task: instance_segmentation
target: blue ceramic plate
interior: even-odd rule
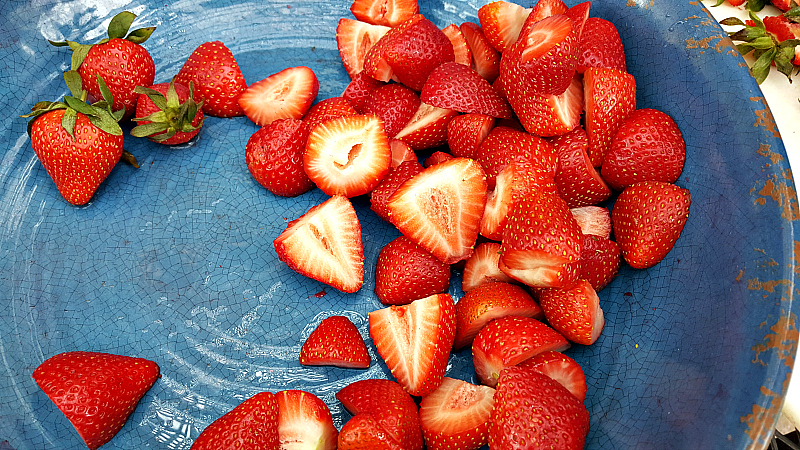
[[[276,198],[253,181],[244,162],[244,145],[256,128],[247,118],[208,119],[196,143],[171,149],[126,136],[126,148],[139,158],[141,169],[119,164],[86,207],[72,207],[63,200],[30,147],[23,115],[37,100],[55,99],[66,92],[60,73],[68,68],[69,52],[49,46],[45,39],[99,40],[111,16],[125,8],[140,15],[137,23],[159,27],[147,44],[158,67],[156,81],[168,81],[195,47],[206,40],[221,40],[231,48],[250,84],[289,66],[308,65],[321,79],[319,99],[340,95],[349,80],[336,52],[335,27],[340,17],[350,17],[348,1],[176,1],[114,0],[94,8],[89,2],[44,0],[37,2],[3,2],[0,8],[0,108],[6,113],[0,124],[0,197],[0,449],[37,450],[83,447],[77,433],[31,379],[32,370],[50,355],[69,350],[91,350],[139,356],[158,362],[164,375],[143,399],[124,428],[105,449],[186,449],[205,426],[257,391],[296,388],[312,391],[327,402],[339,427],[347,418],[333,394],[355,379],[390,376],[369,341],[366,315],[380,306],[373,293],[373,267],[380,248],[399,234],[370,211],[364,198],[354,200],[362,224],[367,268],[364,288],[349,296],[295,274],[276,258],[271,242],[289,222],[326,198],[318,189],[294,199]],[[600,294],[607,327],[593,347],[575,346],[568,352],[584,366],[590,388],[586,402],[592,421],[587,448],[750,449],[765,445],[779,411],[797,345],[796,304],[792,299],[798,253],[793,226],[800,213],[786,154],[759,89],[711,16],[694,0],[595,0],[591,13],[615,22],[626,45],[629,69],[638,81],[638,106],[657,108],[673,115],[685,136],[688,156],[679,184],[691,190],[693,202],[688,223],[675,248],[661,264],[644,272],[623,268],[619,277]],[[350,316],[364,334],[375,361],[368,371],[302,367],[297,361],[300,345],[319,321],[332,313]],[[424,0],[420,10],[440,26],[476,20],[478,2]],[[449,375],[475,381],[469,352],[452,355]],[[460,278],[455,277],[451,294],[460,298]]]

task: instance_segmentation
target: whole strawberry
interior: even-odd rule
[[[94,450],[111,440],[123,426],[139,401],[161,375],[157,363],[145,359],[104,353],[75,351],[58,354],[47,359],[34,370],[32,377],[37,384],[64,414],[75,428],[89,449]]]
[[[130,27],[137,16],[130,11],[123,11],[112,18],[108,27],[108,36],[95,44],[80,44],[74,41],[50,42],[56,46],[69,46],[73,51],[71,64],[72,70],[77,70],[81,77],[85,88],[96,100],[103,97],[97,76],[102,77],[114,99],[113,110],[125,109],[125,117],[130,117],[134,112],[138,96],[134,89],[138,86],[149,86],[153,84],[155,75],[154,61],[149,53],[141,44],[147,40],[156,27],[148,27],[134,30],[129,33]]]
[[[132,135],[138,137],[146,137],[152,141],[166,145],[175,145],[185,143],[198,134],[204,120],[204,115],[202,111],[202,102],[195,104],[193,85],[187,86],[177,83],[173,79],[168,83],[160,83],[149,87],[137,86],[134,91],[138,93],[139,97],[136,104],[136,112],[134,120],[139,124],[130,131]]]
[[[82,89],[80,75],[73,70],[64,74],[67,84],[73,95],[64,97],[64,102],[39,102],[32,108],[32,112],[21,117],[29,117],[28,130],[31,140],[31,145],[37,156],[65,200],[74,205],[83,205],[89,202],[100,185],[104,181],[123,154],[123,133],[117,122],[121,117],[121,111],[113,111],[109,108],[112,103],[110,94],[100,78],[101,88],[107,96],[102,100],[91,105],[85,103],[88,93]]]
[[[205,42],[195,49],[184,64],[175,79],[179,83],[186,85],[193,83],[196,90],[196,100],[203,101],[203,110],[205,114],[217,117],[232,117],[244,115],[244,111],[238,102],[239,97],[248,87],[240,68],[230,49],[220,41]]]

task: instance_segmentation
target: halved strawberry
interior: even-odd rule
[[[475,385],[461,380],[445,377],[439,388],[434,391],[420,402],[420,422],[426,446],[430,450],[456,449],[463,450],[476,450],[488,442],[489,425],[495,390],[487,386]]]
[[[492,84],[499,75],[501,55],[489,42],[480,26],[471,22],[465,22],[461,24],[460,29],[466,40],[470,48],[473,58],[473,69],[484,78]]]
[[[299,357],[299,362],[304,365],[316,366],[325,365],[347,368],[367,369],[370,365],[371,361],[366,345],[356,326],[345,316],[334,315],[326,318],[321,321],[308,337],[302,346]]]
[[[495,281],[509,283],[515,281],[499,269],[500,249],[500,244],[495,242],[483,242],[477,245],[473,253],[466,261],[462,277],[462,291],[468,292],[476,288],[482,284]]]
[[[618,244],[608,238],[589,234],[585,234],[583,238],[583,245],[580,262],[579,277],[588,281],[597,293],[611,282],[618,274],[621,261],[621,253]]]
[[[372,414],[368,413],[360,413],[355,415],[343,425],[337,439],[337,449],[340,450],[404,450],[387,431],[382,427]]]
[[[539,303],[549,324],[566,338],[572,342],[585,345],[591,345],[597,340],[601,333],[605,323],[603,312],[599,304],[599,299],[592,285],[587,280],[581,280],[567,288],[549,288],[539,290]]]
[[[516,202],[509,213],[501,247],[500,269],[508,275],[521,282],[534,287],[551,287],[568,286],[576,281],[582,242],[582,233],[567,205],[557,194],[545,191],[532,190],[529,196]]]
[[[283,390],[275,394],[278,407],[278,434],[281,450],[299,450],[307,448],[313,448],[317,450],[335,450],[337,446],[338,431],[333,424],[332,416],[328,407],[320,398],[311,393],[299,390]]]
[[[395,169],[405,162],[410,161],[419,165],[419,162],[416,154],[412,148],[405,142],[399,139],[390,139],[389,143],[392,156],[392,160],[390,165],[391,169]]]
[[[441,151],[437,151],[433,153],[423,161],[423,167],[427,168],[431,166],[454,158],[454,156],[449,153]]]
[[[359,20],[373,24],[394,27],[419,12],[418,0],[354,0],[350,8],[351,13]]]
[[[587,68],[584,75],[585,128],[589,141],[588,154],[590,159],[595,167],[600,167],[609,148],[612,137],[622,122],[630,113],[636,109],[636,86],[634,77],[628,73],[614,69],[598,68]]]
[[[337,118],[320,123],[312,130],[307,142],[303,160],[305,170],[311,180],[324,192],[329,195],[340,195],[351,197],[365,194],[371,191],[383,178],[388,173],[391,161],[391,152],[382,120],[375,115],[358,115]]]
[[[558,170],[555,176],[555,182],[558,188],[559,194],[571,208],[583,206],[594,205],[606,200],[611,196],[611,190],[592,164],[587,152],[588,146],[588,137],[582,127],[578,126],[571,131],[548,140],[555,146],[558,156]]]
[[[499,241],[502,239],[503,231],[506,225],[508,213],[515,202],[526,196],[531,189],[551,189],[552,179],[547,176],[542,176],[541,170],[535,167],[535,163],[527,162],[512,162],[504,167],[497,176],[495,180],[495,188],[488,192],[486,204],[483,215],[481,219],[480,234],[488,239]]]
[[[301,119],[311,106],[317,95],[319,88],[319,84],[316,76],[310,68],[303,66],[298,66],[285,69],[251,85],[238,97],[238,102],[247,117],[259,126],[266,126],[278,119],[286,118]]]
[[[450,276],[450,267],[439,260],[430,253],[414,243],[404,236],[400,236],[390,242],[381,249],[377,259],[375,275],[375,294],[383,305],[400,305],[409,303],[415,300],[446,291],[449,286]]]
[[[610,238],[612,226],[610,214],[608,208],[595,205],[570,208],[572,214],[581,230],[582,234],[599,236],[605,238]]]
[[[303,153],[305,149],[305,141],[300,130],[302,122],[296,119],[279,119],[255,132],[248,140],[245,150],[246,164],[253,178],[260,184],[276,195],[292,197],[302,194],[312,189],[314,185],[308,177],[303,167]]]
[[[451,24],[442,29],[442,31],[448,38],[453,46],[454,52],[454,62],[462,64],[471,67],[473,59],[469,45],[459,27],[455,24]]]
[[[467,292],[456,304],[456,333],[453,349],[457,350],[472,344],[475,337],[482,328],[493,319],[508,316],[532,317],[540,320],[544,319],[544,315],[540,307],[527,291],[518,285],[501,282],[486,282]]]
[[[530,8],[525,8],[515,3],[509,2],[502,0],[498,0],[487,4],[479,8],[478,13],[478,17],[484,34],[489,42],[498,52],[503,53],[513,44],[517,41],[521,30],[527,18],[531,12]]]
[[[393,83],[377,87],[372,90],[365,102],[363,109],[364,114],[373,114],[379,117],[383,120],[386,134],[390,138],[395,136],[398,132],[402,130],[408,122],[414,116],[420,105],[420,98],[417,93],[402,84]]]
[[[455,62],[444,62],[431,72],[426,81],[420,95],[422,102],[436,107],[452,109],[464,113],[477,113],[499,118],[512,118],[512,112],[507,102],[497,94],[487,80],[469,67]]]
[[[364,108],[369,97],[370,92],[374,89],[385,84],[385,83],[377,80],[362,72],[361,72],[354,76],[343,92],[342,97],[348,100],[355,110],[360,114],[364,114]]]
[[[538,0],[532,9],[530,16],[532,21],[538,21],[550,16],[560,14],[565,14],[569,9],[562,0]]]
[[[555,186],[553,181],[557,168],[557,156],[554,147],[548,142],[539,137],[504,126],[496,126],[483,141],[474,156],[481,165],[486,173],[488,189],[494,189],[497,176],[504,167],[513,162],[524,163],[530,163],[530,168],[537,177],[531,184],[544,185],[552,184],[553,191]]]
[[[494,126],[495,122],[495,118],[482,114],[464,114],[454,118],[448,123],[447,130],[447,144],[451,152],[454,156],[461,157],[474,158],[478,148]]]
[[[421,172],[424,168],[416,159],[412,161],[406,161],[402,163],[396,168],[391,170],[370,193],[370,199],[371,209],[383,220],[390,222],[389,211],[387,205],[387,201],[396,190],[405,182]]]
[[[571,345],[560,333],[534,318],[514,316],[505,316],[491,321],[478,332],[472,344],[473,362],[478,378],[483,384],[493,387],[497,385],[497,380],[504,368],[516,365],[540,353],[547,351],[564,351]]]
[[[545,137],[561,135],[579,127],[584,105],[584,98],[583,85],[579,77],[574,77],[564,92],[560,94],[544,94],[536,92],[534,87],[523,78],[511,79],[500,77],[496,83],[504,91],[509,103],[526,131],[532,134]]]
[[[395,139],[401,140],[406,143],[414,150],[421,150],[438,146],[447,142],[447,127],[451,119],[459,115],[457,111],[449,109],[435,107],[422,102],[417,111],[402,130],[395,135]]]
[[[475,244],[486,199],[486,186],[485,175],[479,164],[467,158],[455,158],[427,168],[403,184],[389,199],[387,203],[390,219],[400,232],[448,265],[469,257]]]
[[[449,294],[443,293],[423,298],[402,306],[392,306],[369,313],[370,334],[377,350],[400,385],[410,394],[424,397],[438,388],[442,381],[455,334],[455,305]]]
[[[253,450],[265,448],[275,449],[279,448],[278,419],[279,411],[276,396],[270,392],[259,392],[244,401],[206,427],[197,437],[194,441],[191,448],[195,450],[228,450],[232,449]]]
[[[570,391],[580,402],[584,402],[587,391],[587,385],[584,372],[580,365],[572,358],[562,353],[553,351],[547,351],[539,354],[516,365],[521,368],[531,369],[548,376],[559,383]]]
[[[343,97],[330,97],[330,98],[322,100],[312,106],[304,116],[303,121],[308,124],[311,129],[317,124],[330,119],[346,116],[356,115],[360,113],[353,107],[348,99]]]
[[[599,67],[627,71],[624,49],[619,33],[613,23],[598,17],[590,17],[585,22],[581,39],[576,70],[583,74],[588,67]]]
[[[240,116],[244,113],[238,102],[239,96],[248,88],[240,68],[230,49],[218,40],[201,44],[192,53],[184,64],[175,78],[175,82],[188,86],[193,83],[195,90],[195,100],[203,103],[203,112],[208,115],[219,117],[229,117]]]
[[[303,275],[324,283],[342,291],[351,293],[357,291],[363,283],[364,262],[360,223],[352,205],[346,197],[336,195],[313,207],[299,218],[289,222],[286,228],[273,242],[278,257],[293,270]]]
[[[389,31],[389,27],[380,25],[376,25],[361,21],[347,18],[341,18],[338,23],[336,31],[336,37],[337,47],[343,64],[351,79],[355,79],[357,75],[363,71],[365,57],[371,47],[384,35]]]

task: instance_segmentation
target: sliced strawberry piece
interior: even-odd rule
[[[417,156],[412,148],[405,142],[399,139],[390,139],[389,143],[392,156],[392,160],[390,165],[391,169],[395,169],[404,162],[409,161],[415,163],[421,168]]]
[[[502,169],[513,162],[524,163],[530,163],[532,170],[536,173],[536,177],[531,184],[546,186],[552,184],[552,189],[555,190],[554,178],[557,168],[557,157],[555,149],[550,143],[539,137],[504,126],[496,126],[483,141],[475,154],[475,158],[481,165],[486,173],[488,189],[494,189],[497,176]]]
[[[538,21],[551,16],[559,14],[566,14],[569,9],[562,0],[538,0],[532,9],[530,16],[530,21]]]
[[[278,407],[278,433],[281,450],[300,450],[310,448],[321,450],[335,450],[337,446],[338,431],[333,424],[330,411],[325,403],[315,395],[301,390],[284,390],[275,394]]]
[[[502,77],[497,80],[497,85],[501,86],[509,102],[525,130],[532,134],[545,137],[561,135],[579,127],[584,105],[584,98],[583,85],[579,77],[573,78],[566,90],[560,94],[544,94],[535,92],[535,87],[522,78],[508,79]]]
[[[369,97],[370,92],[376,88],[384,85],[385,83],[377,80],[362,72],[356,75],[355,75],[342,94],[342,97],[346,98],[357,112],[360,114],[364,114],[364,108]]]
[[[410,119],[414,116],[420,105],[420,97],[411,89],[401,84],[393,84],[395,83],[377,87],[371,91],[364,105],[363,110],[365,114],[374,114],[381,118],[384,122],[385,133],[389,137],[394,137],[397,133],[403,129]]]
[[[380,183],[377,187],[370,192],[370,199],[371,209],[383,220],[390,222],[389,210],[386,205],[388,200],[395,191],[405,182],[421,172],[423,168],[421,164],[416,160],[403,162],[396,169],[391,169],[389,173]]]
[[[670,251],[679,237],[687,220],[692,197],[688,190],[669,183],[654,181],[647,181],[632,185],[624,190],[617,199],[611,212],[614,234],[625,261],[633,267],[641,269],[653,266],[662,260]]]
[[[261,185],[277,196],[293,197],[309,191],[314,185],[307,176],[303,168],[302,157],[305,147],[305,143],[298,131],[303,123],[299,120],[293,119],[280,119],[258,130],[248,139],[245,152],[247,167],[254,179]]]
[[[390,50],[399,37],[410,28],[425,19],[422,14],[416,14],[399,24],[391,28],[376,42],[368,49],[364,57],[363,68],[364,73],[377,80],[384,82],[388,82],[394,78],[394,74],[393,69],[386,57],[386,52]]]
[[[342,195],[350,197],[366,194],[376,187],[389,170],[391,162],[391,152],[382,120],[373,114],[341,117],[323,122],[314,128],[309,136],[303,158],[305,170],[311,180],[324,192],[329,195]]]
[[[439,260],[429,252],[414,243],[404,236],[400,236],[390,242],[381,249],[377,259],[375,277],[375,293],[383,305],[403,305],[415,300],[446,291],[449,286],[450,276],[450,267]]]
[[[274,394],[270,392],[260,392],[247,399],[227,413],[210,424],[197,436],[192,445],[192,450],[230,450],[239,449],[243,450],[272,449],[279,449],[278,418],[279,410],[277,400]]]
[[[301,119],[306,113],[315,99],[319,89],[319,84],[316,76],[310,68],[303,66],[298,66],[285,69],[251,85],[239,97],[238,102],[247,117],[259,126],[266,126],[278,119],[288,118]]]
[[[529,196],[516,202],[509,213],[501,247],[500,269],[508,275],[521,282],[534,287],[553,287],[568,286],[576,281],[582,245],[582,233],[567,205],[558,195],[545,191],[532,190]]]
[[[447,144],[451,152],[454,156],[461,157],[474,158],[478,148],[494,126],[495,122],[495,118],[481,114],[464,114],[454,118],[448,123],[447,130]]]
[[[420,106],[417,111],[402,130],[395,135],[395,138],[401,140],[406,143],[414,150],[421,150],[435,147],[443,144],[447,142],[447,127],[451,119],[459,115],[458,112],[450,109],[434,107],[423,102]]]
[[[454,62],[462,64],[471,67],[473,59],[471,50],[463,34],[458,26],[454,24],[451,24],[441,30],[448,38],[453,46],[454,54]]]
[[[483,384],[493,387],[497,385],[497,380],[503,370],[545,351],[562,351],[567,349],[570,345],[568,341],[556,331],[534,318],[514,316],[505,316],[491,321],[478,332],[472,344],[473,362],[478,378]]]
[[[608,208],[599,206],[585,206],[581,207],[576,207],[569,209],[581,230],[582,234],[587,235],[593,235],[606,238],[610,238],[611,231],[612,227],[610,213]]]
[[[184,64],[175,78],[175,82],[187,86],[193,83],[195,90],[195,101],[203,103],[202,109],[205,114],[218,117],[231,117],[240,116],[244,113],[238,102],[239,96],[248,88],[240,68],[229,48],[219,41],[213,41],[201,44],[192,53]]]
[[[580,280],[568,288],[549,288],[539,290],[539,303],[549,324],[557,331],[572,342],[584,345],[591,345],[599,338],[605,323],[603,312],[599,305],[599,299],[592,285],[587,280]]]
[[[584,73],[588,67],[598,67],[619,70],[625,72],[627,68],[623,44],[616,28],[613,23],[598,17],[591,17],[586,20],[581,37],[579,54],[576,69],[579,73]]]
[[[588,146],[588,137],[582,127],[578,126],[568,133],[549,139],[556,149],[558,157],[558,169],[554,179],[558,188],[559,194],[567,203],[570,208],[592,205],[595,205],[608,199],[611,195],[611,190],[592,164],[587,152]]]
[[[372,24],[392,27],[396,26],[419,12],[419,6],[417,0],[354,0],[350,8],[351,13],[359,20]]]
[[[368,435],[378,435],[382,433],[390,439],[382,439],[388,446],[384,448],[408,450],[421,450],[423,446],[423,439],[420,427],[418,408],[411,396],[396,382],[384,379],[366,379],[351,383],[343,388],[335,396],[342,404],[355,418],[364,415],[368,415],[372,418],[363,422],[376,424],[378,429],[376,434],[375,427],[366,430]],[[347,438],[346,423],[339,435],[340,449],[343,436]],[[360,446],[351,448],[368,449],[385,447]],[[358,444],[360,440],[348,438],[348,441]]]
[[[630,113],[636,109],[636,86],[634,77],[628,73],[613,69],[599,68],[588,68],[584,74],[585,128],[589,141],[588,153],[593,165],[598,168],[602,165],[605,155],[610,147],[611,140],[622,122]]]
[[[377,350],[400,385],[410,394],[424,397],[439,387],[445,372],[455,333],[455,305],[450,295],[445,293],[434,295],[414,301],[407,305],[388,307],[369,313],[370,334]]]
[[[355,415],[343,425],[341,431],[338,436],[337,447],[340,450],[404,450],[393,438],[388,432],[383,429],[373,415],[368,413],[360,413]]]
[[[531,189],[548,189],[553,190],[552,179],[546,176],[542,177],[541,172],[534,163],[526,162],[514,162],[504,167],[496,177],[495,188],[488,192],[486,204],[483,215],[481,219],[480,234],[488,239],[500,241],[507,221],[507,216],[514,203],[520,199],[525,197]],[[540,179],[544,179],[544,184],[540,184]]]
[[[427,168],[402,185],[388,200],[387,205],[390,219],[400,232],[448,265],[468,258],[476,241],[486,199],[486,185],[484,172],[475,161],[464,158],[455,158]]]
[[[357,75],[363,71],[364,65],[364,61],[369,50],[384,35],[389,31],[390,27],[379,25],[375,25],[362,21],[345,18],[339,20],[336,32],[336,37],[337,47],[343,64],[351,79],[355,79]]]
[[[406,27],[399,35],[393,35],[391,39],[386,39],[389,34],[382,38],[387,40],[383,53],[384,57],[391,68],[394,76],[403,84],[417,91],[422,89],[430,73],[441,64],[454,61],[455,56],[453,47],[448,37],[434,24],[425,17]]]
[[[356,327],[346,316],[331,316],[322,320],[312,332],[303,344],[299,357],[299,362],[304,365],[315,366],[333,366],[347,368],[367,369],[370,365],[371,361],[366,345]]]
[[[437,107],[451,109],[465,113],[476,113],[498,118],[512,118],[512,112],[507,102],[495,92],[489,82],[469,67],[455,62],[444,62],[431,72],[425,83],[419,98],[425,103]]]
[[[482,284],[495,281],[509,283],[515,281],[499,269],[500,249],[500,244],[495,242],[483,242],[476,246],[473,254],[467,259],[462,276],[462,291],[468,292],[476,288]]]
[[[345,196],[333,196],[324,202],[313,207],[301,217],[290,222],[287,227],[273,242],[278,257],[293,270],[303,275],[324,283],[342,291],[351,293],[357,291],[363,283],[364,262],[360,223],[351,203]]]
[[[422,166],[426,168],[454,158],[454,156],[446,152],[441,151],[437,151],[433,153],[428,157],[424,161]]]
[[[621,253],[618,244],[608,238],[589,234],[585,234],[583,238],[583,246],[581,254],[579,277],[588,281],[597,293],[611,282],[618,274],[621,261]]]
[[[456,333],[453,350],[459,350],[464,347],[471,345],[475,337],[482,328],[493,319],[508,316],[532,317],[540,320],[544,320],[544,315],[540,307],[527,291],[518,285],[501,282],[486,282],[467,292],[456,304]]]
[[[547,351],[539,354],[517,365],[517,367],[533,370],[548,376],[569,390],[580,402],[584,402],[587,391],[587,385],[584,372],[579,364],[572,358],[562,353],[553,351]]]
[[[421,400],[419,413],[421,426],[427,449],[432,450],[458,449],[463,450],[476,450],[488,442],[489,425],[493,401],[494,389],[489,387],[476,385],[456,379],[445,377],[440,387]]]
[[[485,5],[479,8],[478,13],[480,24],[486,38],[495,49],[501,53],[505,52],[510,46],[516,42],[518,38],[523,25],[531,12],[531,9],[527,9],[517,4],[502,0],[498,0]]]
[[[484,34],[480,26],[470,22],[465,22],[461,24],[460,29],[464,36],[470,48],[473,58],[473,69],[484,78],[492,84],[499,75],[501,55],[490,43]]]
[[[304,122],[311,124],[311,128],[317,124],[327,120],[339,117],[356,115],[360,113],[353,107],[348,99],[343,97],[332,97],[320,101],[309,109],[309,110],[303,118]]]

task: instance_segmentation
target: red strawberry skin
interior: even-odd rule
[[[599,68],[587,68],[584,75],[585,128],[589,141],[589,146],[587,151],[594,167],[600,167],[610,147],[611,139],[624,119],[636,108],[636,86],[634,77],[628,73],[613,69]]]
[[[546,375],[557,381],[565,387],[581,402],[583,402],[587,393],[587,385],[584,371],[578,363],[570,357],[562,353],[553,351],[547,351],[539,354],[517,365],[522,368],[529,368]]]
[[[379,217],[388,222],[390,221],[390,216],[389,211],[386,205],[388,200],[395,191],[406,181],[421,172],[423,168],[421,164],[416,160],[402,162],[399,166],[394,169],[390,170],[389,174],[383,179],[377,187],[370,192],[370,198],[371,210],[375,212]]]
[[[418,299],[443,292],[449,287],[450,275],[450,267],[438,259],[430,253],[404,236],[400,236],[384,246],[379,254],[376,266],[375,281],[375,293],[383,305],[402,305]]]
[[[275,394],[278,407],[278,433],[280,445],[282,449],[307,448],[313,448],[317,450],[336,450],[338,432],[333,424],[332,416],[328,407],[320,398],[313,394],[300,390],[283,390]]]
[[[431,72],[421,91],[420,99],[427,104],[443,108],[451,109],[465,113],[476,113],[498,118],[512,118],[512,112],[507,102],[495,92],[489,82],[471,68],[456,62],[444,62]]]
[[[94,450],[111,440],[121,429],[139,401],[152,386],[161,375],[157,364],[146,359],[95,352],[74,351],[58,354],[47,359],[34,370],[32,377],[36,383],[73,425],[86,444],[88,448]]]
[[[528,162],[540,173],[542,178],[537,177],[537,184],[542,181],[552,180],[557,170],[557,157],[555,149],[550,143],[539,137],[504,126],[496,126],[483,141],[475,154],[475,158],[482,166],[486,174],[488,189],[494,189],[497,175],[509,164],[513,162]]]
[[[403,450],[402,448],[388,432],[382,428],[373,415],[369,413],[360,413],[355,415],[344,424],[338,436],[337,443],[337,449],[342,450]]]
[[[488,135],[495,124],[495,118],[481,114],[463,114],[452,119],[447,126],[447,143],[452,155],[458,157],[474,158],[478,148],[483,141]]]
[[[281,119],[273,122],[269,125],[261,128],[249,138],[245,148],[246,164],[251,174],[256,181],[274,194],[287,197],[294,197],[309,191],[315,186],[304,171],[302,155],[305,149],[305,143],[300,132],[302,121],[294,119]]]
[[[31,129],[31,144],[39,160],[55,183],[58,190],[66,201],[74,205],[83,205],[89,202],[97,189],[110,173],[122,155],[124,140],[123,136],[115,136],[98,129],[83,113],[78,113],[74,130],[74,140],[61,125],[65,109],[47,112],[35,119]]]
[[[614,24],[604,19],[597,17],[589,17],[585,22],[581,38],[576,70],[581,74],[589,67],[599,67],[619,70],[625,72],[627,68],[624,49],[620,36]]]
[[[608,199],[612,193],[606,182],[594,167],[587,153],[588,145],[588,137],[582,127],[578,126],[571,131],[565,134],[551,138],[549,142],[553,144],[558,156],[558,168],[554,180],[560,195],[570,208],[593,205],[600,203]]]
[[[611,282],[618,274],[621,261],[621,253],[617,243],[605,237],[593,235],[584,235],[580,261],[579,278],[587,280],[598,293],[601,290]]]
[[[240,68],[229,48],[219,41],[205,42],[196,48],[184,64],[176,77],[175,82],[188,86],[190,82],[194,83],[197,102],[203,100],[203,110],[205,114],[217,117],[232,117],[244,115],[244,112],[238,103],[239,96],[248,88]]]
[[[453,47],[449,39],[440,29],[427,18],[423,18],[409,27],[399,36],[389,43],[385,52],[386,59],[400,82],[417,91],[421,90],[431,72],[442,63],[454,61],[455,57]]]
[[[378,87],[372,90],[369,94],[362,109],[364,114],[373,114],[381,118],[384,122],[384,126],[386,134],[390,138],[395,136],[398,132],[402,130],[418,109],[420,105],[420,97],[411,89],[401,84],[394,83]]]
[[[371,360],[366,345],[357,328],[347,317],[335,315],[323,319],[302,345],[299,357],[299,362],[304,365],[330,365],[345,368],[365,369],[370,366]]]
[[[476,246],[473,254],[466,260],[462,277],[462,291],[467,292],[476,288],[482,284],[495,281],[511,283],[515,281],[499,269],[500,250],[501,244],[496,242],[489,242],[482,242]]]
[[[192,445],[191,450],[259,450],[263,449],[276,450],[280,448],[278,429],[278,422],[279,406],[275,395],[270,392],[261,392],[249,398],[224,415],[213,422],[201,432]]]
[[[599,305],[599,299],[591,284],[585,280],[581,280],[567,288],[549,288],[539,290],[539,302],[550,325],[570,341],[581,345],[591,345],[599,338],[605,323],[602,310]]]

